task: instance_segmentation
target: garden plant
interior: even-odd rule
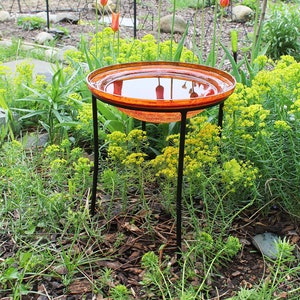
[[[78,50],[67,50],[63,67],[57,65],[50,83],[41,75],[33,76],[33,66],[29,63],[20,64],[13,75],[0,63],[0,112],[4,117],[0,124],[0,297],[10,299],[57,299],[61,296],[79,296],[75,299],[116,299],[299,299],[300,287],[299,266],[300,172],[300,99],[299,14],[286,3],[273,3],[270,7],[270,19],[261,20],[259,14],[251,21],[262,27],[257,37],[255,31],[241,48],[238,32],[232,31],[230,46],[222,42],[222,26],[228,12],[229,1],[197,1],[192,3],[196,13],[191,38],[192,46],[188,47],[188,30],[175,42],[173,31],[168,39],[160,40],[160,34],[147,34],[141,39],[123,37],[119,26],[121,6],[114,12],[112,26],[102,26],[100,13],[96,32],[88,38],[82,37]],[[235,92],[224,102],[224,120],[222,129],[217,124],[218,108],[207,109],[188,121],[184,162],[183,215],[183,246],[182,259],[176,262],[175,203],[180,123],[144,124],[127,116],[117,109],[99,102],[98,110],[100,149],[100,173],[97,191],[97,208],[95,217],[90,214],[90,205],[94,150],[92,146],[93,137],[91,95],[86,84],[86,76],[90,71],[104,66],[128,62],[157,60],[178,61],[204,64],[221,68],[226,64],[237,81]],[[272,225],[283,220],[285,227],[277,230],[281,237],[276,244],[277,254],[275,259],[265,256],[246,242],[258,226],[264,227],[267,219]],[[213,5],[213,39],[209,53],[203,53],[205,41],[197,38],[196,20],[206,5]],[[263,262],[254,278],[247,274],[245,265],[253,259],[243,261],[243,255],[249,248],[254,261]],[[0,50],[1,61],[24,54],[18,41],[11,46]],[[32,138],[39,139],[41,133],[47,133],[48,141],[43,146],[27,144]],[[173,0],[170,7],[174,16],[185,5],[184,1]],[[21,26],[37,27],[41,24],[38,20],[19,20]],[[239,275],[243,278],[242,282],[232,287],[232,283]],[[261,12],[260,1],[253,4],[257,14]],[[108,1],[98,1],[104,8]],[[162,6],[164,1],[158,1],[158,11]],[[245,232],[244,228],[252,227],[251,233]],[[290,14],[294,23],[289,25]],[[291,7],[298,7],[296,2]]]

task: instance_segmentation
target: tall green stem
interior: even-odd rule
[[[172,61],[173,59],[173,47],[174,31],[175,20],[176,8],[176,0],[173,0],[173,10],[172,23],[171,36],[170,53],[170,57]]]
[[[195,51],[197,47],[196,42],[196,31],[197,19],[197,15],[199,10],[200,0],[197,0],[197,4],[194,16],[194,20],[193,23],[194,21],[193,27],[194,25],[193,35],[193,39],[192,37],[193,43],[193,59],[194,61],[195,52],[197,51]],[[202,39],[202,34],[201,37]]]
[[[157,47],[157,59],[160,60],[160,38],[161,22],[160,24],[161,18],[161,14],[162,4],[162,0],[159,0],[158,15],[158,29],[157,44],[158,42]]]

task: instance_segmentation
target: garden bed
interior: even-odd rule
[[[296,95],[294,79],[282,72],[273,77],[288,81],[287,88],[281,93],[279,85],[262,76],[253,90],[248,86],[237,88],[237,95],[244,95],[237,104],[231,99],[234,111],[227,107],[222,144],[222,153],[227,153],[229,158],[241,156],[241,162],[234,159],[226,162],[234,169],[227,173],[216,163],[219,176],[212,175],[206,183],[207,192],[196,194],[203,186],[200,180],[191,191],[186,191],[183,208],[183,261],[193,264],[191,268],[176,263],[175,202],[173,180],[163,186],[164,176],[147,181],[146,170],[133,165],[126,166],[126,159],[115,163],[115,168],[123,177],[118,177],[114,170],[104,169],[109,159],[113,160],[113,155],[104,147],[101,165],[103,172],[98,186],[96,214],[92,219],[88,212],[92,172],[91,131],[87,131],[81,144],[84,153],[73,152],[65,140],[44,149],[24,149],[16,142],[3,144],[0,171],[2,191],[3,215],[0,234],[0,266],[4,270],[0,276],[0,298],[7,299],[13,294],[15,298],[30,299],[160,299],[157,290],[161,287],[167,300],[171,293],[181,295],[183,299],[190,299],[186,293],[202,288],[197,299],[230,299],[244,287],[254,297],[267,295],[265,299],[298,299],[297,293],[290,292],[300,287],[299,276],[297,272],[300,246],[299,216],[296,205],[291,208],[284,203],[295,203],[296,188],[292,184],[297,175],[297,168],[285,173],[285,181],[271,177],[258,187],[254,196],[246,180],[248,175],[257,180],[254,166],[247,161],[243,162],[244,157],[255,158],[263,178],[265,172],[294,166],[287,161],[298,154],[299,138],[294,136],[300,131],[294,130],[291,134],[282,122],[274,125],[274,120],[270,117],[268,123],[275,130],[269,135],[264,133],[271,127],[263,128],[268,110],[272,111],[275,101],[268,102],[273,95],[277,95],[278,106],[276,113],[286,111],[293,127],[297,125],[297,113],[289,98]],[[265,257],[254,247],[252,240],[255,234],[271,232],[289,241],[294,248],[292,255],[275,262]],[[84,25],[62,23],[68,34],[60,38],[54,46],[62,47],[68,45],[79,46],[81,36],[95,32],[95,11],[86,10],[80,14]],[[240,46],[248,43],[248,34],[252,29],[251,24],[232,23],[229,8],[220,33],[223,43],[230,49],[230,30],[239,28]],[[31,43],[39,30],[26,31],[16,25],[16,19],[0,24],[3,39],[17,37]],[[58,108],[63,107],[63,117],[68,113],[65,103],[81,101],[76,84],[73,91],[64,92],[69,83],[60,85],[62,92],[58,101]],[[151,1],[154,25],[150,14],[143,28],[138,30],[138,39],[149,33],[157,37],[155,9],[157,1]],[[211,48],[213,8],[206,7],[205,12],[205,50]],[[236,255],[221,256],[231,237],[237,239],[241,247]],[[194,9],[188,8],[178,13],[187,20],[193,20]],[[288,67],[295,63],[287,57],[277,69],[292,72]],[[159,127],[156,132],[149,125],[152,142],[158,140],[162,131]],[[55,89],[42,82],[39,92],[48,100],[47,90]],[[133,28],[121,28],[121,37],[133,37]],[[256,105],[257,92],[262,100],[266,96],[267,109]],[[143,23],[143,15],[150,13],[148,8],[140,8],[138,12],[138,20]],[[187,48],[191,48],[194,31],[191,27],[186,42]],[[287,189],[285,195],[273,196],[277,191],[273,184]],[[233,183],[225,181],[228,174],[238,185],[231,190],[225,190]],[[196,38],[201,39],[201,22],[196,27]],[[27,78],[28,69],[24,68],[19,79]],[[168,41],[170,34],[162,33],[161,40]],[[206,143],[210,144],[217,136],[207,137]],[[198,136],[189,140],[189,144],[201,140]],[[137,181],[144,176],[145,182],[141,187]],[[247,207],[237,214],[231,212],[239,211],[239,205]],[[224,68],[230,71],[231,65],[226,61]],[[272,93],[264,90],[267,85],[273,88]],[[170,7],[164,7],[163,13],[170,13]],[[212,194],[219,188],[225,194]],[[20,81],[13,93],[20,92]],[[211,195],[210,205],[203,199]],[[271,140],[275,134],[281,143]],[[167,144],[176,145],[176,137]],[[175,34],[175,40],[179,42],[181,35]],[[73,130],[69,137],[73,141],[75,134]],[[205,173],[210,168],[209,164],[203,168]],[[293,86],[293,93],[288,91],[289,85]],[[209,120],[216,119],[213,111]],[[90,111],[86,110],[84,116],[88,118]],[[233,119],[237,120],[239,126],[234,126]],[[240,296],[234,299],[253,299]],[[138,147],[134,145],[130,151],[135,151]],[[270,71],[276,67],[268,64]],[[125,155],[131,157],[126,147]],[[123,185],[127,178],[129,187]],[[268,153],[274,150],[274,158]],[[114,110],[113,116],[120,116]],[[271,145],[264,145],[266,139]],[[258,194],[258,188],[265,197]],[[82,96],[87,91],[82,88]],[[38,120],[43,118],[42,112]],[[289,105],[288,112],[285,103]]]

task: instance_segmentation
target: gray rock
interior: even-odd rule
[[[64,46],[63,48],[59,49],[56,56],[59,61],[61,62],[65,61],[65,55],[66,51],[70,50],[77,51],[79,50],[76,47],[72,46]]]
[[[232,19],[233,21],[243,23],[247,21],[252,17],[254,12],[253,11],[252,9],[246,6],[242,5],[238,5],[232,8]]]
[[[70,23],[73,24],[77,24],[79,20],[79,16],[73,13],[69,12],[64,12],[66,13],[60,13],[56,14],[55,23],[64,22]]]
[[[57,49],[46,49],[44,53],[46,60],[52,61],[57,59],[57,55],[58,51]]]
[[[0,12],[0,22],[6,22],[11,20],[11,18],[9,12],[3,10],[1,11]]]
[[[43,12],[36,13],[35,15],[31,14],[33,15],[29,15],[32,16],[36,16],[41,18],[45,20],[46,22],[47,20],[47,12],[43,11]],[[49,22],[51,23],[55,23],[56,21],[56,15],[50,14],[49,12]]]
[[[37,34],[35,38],[35,42],[41,45],[42,45],[53,40],[54,39],[53,35],[47,32],[41,32]]]
[[[39,75],[44,75],[46,79],[44,79],[48,82],[51,82],[52,77],[53,73],[54,65],[50,63],[43,61],[35,59],[19,59],[21,60],[17,60],[9,62],[3,63],[4,66],[7,66],[10,71],[12,75],[14,75],[16,71],[16,66],[22,63],[26,63],[33,64],[33,74],[34,76]]]
[[[0,130],[2,125],[6,125],[9,120],[9,118],[8,111],[3,108],[0,107]],[[12,115],[13,120],[16,121],[18,120],[18,114],[13,112]]]
[[[5,110],[4,109],[0,107],[0,126],[6,124],[7,119],[7,115]]]
[[[134,26],[133,20],[130,18],[122,17],[120,20],[120,26],[123,27],[128,27],[133,28]],[[104,18],[100,18],[98,23],[101,25],[103,23],[109,26],[111,25],[111,16],[105,15]],[[138,19],[137,21],[137,27],[139,24]]]
[[[163,16],[160,21],[160,30],[161,32],[170,33],[172,32],[173,14],[168,15],[164,16]],[[184,33],[186,29],[187,23],[183,18],[179,16],[175,16],[174,25],[174,33]]]
[[[276,245],[279,241],[280,240],[279,236],[276,235],[272,233],[266,232],[265,233],[254,236],[252,240],[253,245],[263,254],[268,257],[272,259],[276,259],[277,257],[278,251]]]
[[[26,135],[23,139],[26,143],[25,147],[26,149],[31,148],[38,147],[42,147],[46,145],[49,139],[49,137],[48,133],[43,133],[45,134],[31,134],[27,136]]]
[[[0,46],[3,47],[11,47],[12,45],[12,41],[10,40],[1,40],[0,42]]]

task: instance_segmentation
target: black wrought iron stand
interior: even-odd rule
[[[184,158],[185,140],[186,134],[187,116],[188,110],[182,110],[181,113],[180,141],[179,146],[179,151],[177,181],[176,208],[176,233],[177,255],[177,260],[181,259],[182,253],[182,194],[183,180]],[[93,182],[91,199],[90,212],[93,217],[95,214],[96,206],[97,190],[97,186],[99,167],[99,152],[98,129],[97,104],[97,99],[93,94],[92,96],[93,125],[94,141],[94,163]],[[223,102],[219,106],[218,125],[222,128],[223,110]]]

